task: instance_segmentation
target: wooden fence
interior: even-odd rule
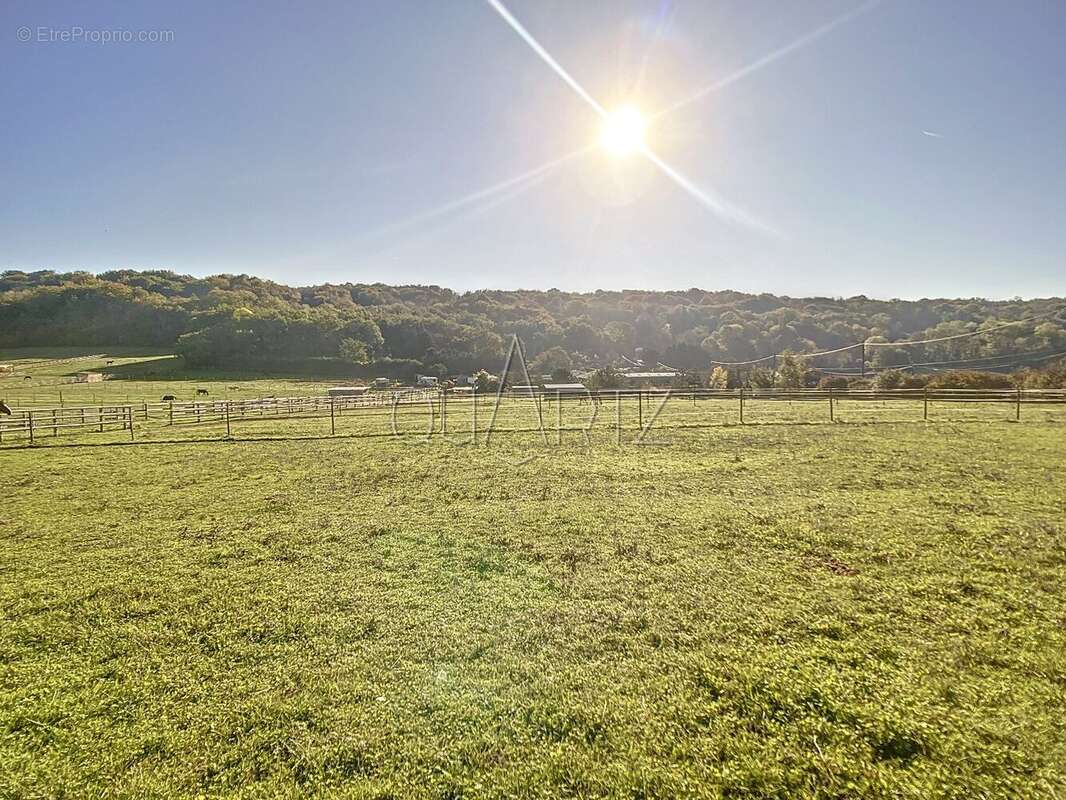
[[[58,436],[60,431],[101,432],[108,430],[128,430],[132,440],[134,433],[135,408],[130,405],[110,405],[106,406],[93,406],[17,409],[9,416],[0,417],[0,443],[15,437],[26,438],[31,444],[42,436]]]
[[[245,421],[293,418],[330,418],[330,432],[335,435],[337,417],[360,410],[362,417],[392,415],[394,432],[396,414],[431,412],[430,432],[446,432],[449,405],[457,412],[469,404],[476,420],[477,404],[495,404],[496,394],[475,395],[435,389],[380,393],[349,397],[271,397],[243,400],[213,400],[112,405],[13,409],[12,416],[0,416],[0,442],[26,440],[32,443],[42,436],[58,436],[62,432],[82,433],[127,430],[133,440],[135,421],[143,421],[148,428],[224,425],[229,436],[233,425]],[[827,419],[834,422],[840,401],[888,403],[902,401],[921,402],[922,418],[928,420],[932,404],[1000,404],[1011,408],[1015,420],[1022,418],[1022,406],[1066,405],[1066,390],[872,389],[738,389],[724,390],[690,388],[682,389],[626,389],[590,391],[515,390],[503,393],[507,402],[555,403],[560,410],[564,403],[621,404],[624,399],[636,414],[636,421],[641,430],[668,403],[690,402],[696,408],[702,401],[717,401],[735,409],[737,422],[745,425],[745,405],[755,402],[824,403]]]

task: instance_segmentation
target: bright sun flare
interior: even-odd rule
[[[600,145],[610,154],[621,157],[631,155],[641,150],[644,144],[644,137],[648,122],[635,106],[624,106],[613,111],[604,119],[600,139]]]

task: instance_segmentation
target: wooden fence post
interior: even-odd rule
[[[478,399],[476,386],[473,392],[471,392],[472,406],[472,442],[476,447],[477,441],[477,407]]]
[[[336,435],[335,420],[335,398],[331,395],[329,396],[330,408],[331,435]]]
[[[1021,388],[1016,388],[1015,419],[1016,421],[1020,421],[1021,402],[1022,396],[1022,392]]]
[[[558,389],[556,395],[557,417],[557,445],[561,445],[562,441],[562,434],[563,420],[561,400],[561,393]]]
[[[33,412],[32,410],[28,412],[29,434],[30,443],[32,444],[34,441],[34,421]]]
[[[174,422],[174,405],[173,401],[169,401],[169,426],[173,426]]]
[[[638,427],[642,429],[643,427],[643,423],[642,404],[643,406],[642,397],[643,393],[641,389],[638,388]]]
[[[835,421],[834,420],[834,400],[833,389],[829,388],[828,392],[829,396],[829,417],[831,422]]]
[[[923,420],[928,420],[928,389],[923,387]]]
[[[231,437],[231,421],[230,406],[231,404],[229,400],[225,401],[225,409],[226,431],[227,437]]]
[[[134,419],[133,406],[131,405],[126,408],[128,421],[130,436],[130,440],[133,441],[135,440],[134,433]]]
[[[739,389],[739,402],[740,424],[744,424],[744,390],[742,385]]]

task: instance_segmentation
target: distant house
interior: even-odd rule
[[[349,386],[345,387],[332,387],[327,389],[327,393],[329,397],[355,397],[360,396],[367,392],[368,387],[364,386]]]
[[[75,383],[92,383],[101,382],[105,379],[103,373],[91,372],[80,372],[75,375]]]
[[[435,376],[418,375],[415,386],[418,388],[436,388],[439,383],[439,379]]]
[[[390,384],[389,378],[384,377],[380,377],[372,379],[370,386],[371,389],[378,390],[388,389]]]

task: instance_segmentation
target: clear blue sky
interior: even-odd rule
[[[53,269],[167,268],[186,273],[246,272],[293,284],[351,281],[439,284],[456,288],[702,288],[877,297],[1066,295],[1066,4],[1058,0],[1019,2],[885,0],[698,101],[656,120],[646,142],[677,171],[774,229],[771,234],[705,208],[642,156],[619,160],[598,149],[500,191],[453,204],[597,140],[600,118],[483,0],[211,3],[0,2],[0,268]],[[643,0],[509,0],[508,9],[591,95],[608,108],[632,101],[647,113],[666,107],[859,7],[850,0]],[[85,30],[172,31],[169,43],[37,41],[78,26]]]

